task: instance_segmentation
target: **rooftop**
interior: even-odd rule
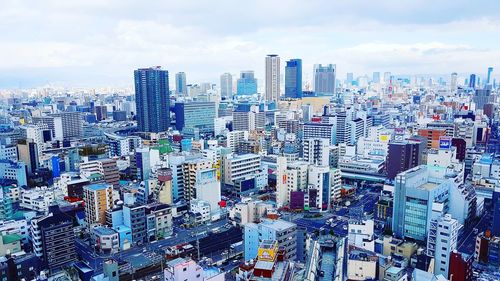
[[[6,235],[2,235],[3,242],[4,246],[6,244],[10,244],[16,242],[21,241],[22,237],[20,235],[16,234],[8,234]]]
[[[108,188],[109,186],[109,184],[106,184],[100,183],[98,184],[93,184],[85,186],[84,188],[87,189],[95,191],[103,190]]]

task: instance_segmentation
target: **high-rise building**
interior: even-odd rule
[[[455,251],[451,253],[449,263],[449,272],[448,279],[455,281],[473,281],[473,266],[474,256],[461,253]]]
[[[313,189],[316,190],[315,206],[309,206],[315,208],[321,211],[325,211],[329,209],[331,204],[331,200],[333,196],[332,187],[332,183],[330,174],[330,170],[329,166],[325,166],[311,165],[308,169],[308,178],[309,190]],[[309,200],[312,201],[310,197]]]
[[[169,109],[170,102],[169,95],[169,87],[168,72],[167,70],[163,70],[159,67],[143,68],[134,71],[135,85],[135,95],[138,126],[138,130],[141,132],[158,132],[167,131],[170,122]]]
[[[34,253],[42,260],[44,266],[45,266],[52,272],[58,271],[65,266],[76,261],[77,257],[75,245],[75,236],[73,228],[73,221],[71,217],[61,212],[58,206],[53,206],[49,208],[49,214],[46,216],[32,219],[30,227],[30,239],[32,243]]]
[[[372,82],[376,84],[380,83],[380,72],[373,72],[372,78]]]
[[[285,98],[302,98],[302,59],[292,59],[286,62],[285,73]]]
[[[107,117],[107,106],[103,105],[98,105],[100,106],[95,106],[94,109],[96,116],[97,121],[101,121],[106,119]]]
[[[254,76],[254,71],[241,71],[240,76],[240,77],[237,81],[237,94],[240,95],[252,95],[257,93],[257,80]]]
[[[394,190],[394,203],[392,225],[392,229],[396,237],[401,238],[409,238],[420,241],[426,241],[430,226],[430,222],[434,215],[439,213],[440,209],[442,216],[449,207],[448,204],[449,191],[453,184],[451,180],[433,177],[432,167],[422,165],[398,174],[395,180]]]
[[[458,233],[461,226],[456,219],[452,218],[450,214],[445,214],[445,215],[431,220],[430,227],[427,239],[427,254],[435,259],[435,263],[434,274],[439,275],[448,276],[450,264],[449,265],[450,258],[450,254],[457,249],[457,245]]]
[[[38,147],[36,143],[35,143],[33,139],[23,139],[18,141],[17,147],[18,157],[19,161],[24,162],[26,165],[28,174],[30,174],[34,172],[38,167],[39,163],[38,152]]]
[[[195,129],[199,130],[199,133],[214,133],[214,120],[216,116],[215,102],[182,102],[180,103],[176,103],[174,108],[175,116],[176,129],[180,131],[188,129],[194,130]]]
[[[221,97],[224,97],[228,99],[231,99],[233,94],[233,88],[232,75],[229,73],[225,73],[221,75],[220,80],[221,93]]]
[[[303,140],[303,157],[305,161],[311,164],[323,166],[329,166],[329,152],[330,140],[325,138],[321,139],[322,138],[312,138]]]
[[[271,54],[266,56],[266,61],[265,59],[266,66],[265,70],[266,74],[265,87],[266,87],[265,96],[265,100],[269,102],[277,102],[280,97],[280,57],[275,54]]]
[[[402,142],[390,142],[389,144],[387,162],[387,177],[390,179],[394,179],[396,175],[407,170],[422,164],[422,155],[425,148],[425,143],[412,141],[406,141]]]
[[[492,196],[493,214],[493,220],[491,233],[495,236],[500,238],[500,187],[496,187],[493,192]]]
[[[450,90],[451,92],[455,92],[457,89],[457,74],[458,73],[454,72],[451,74],[450,85]]]
[[[54,130],[57,138],[58,132],[62,132],[63,139],[80,138],[83,134],[83,121],[81,112],[61,112],[50,115],[58,120],[53,121],[54,126],[58,126]],[[49,127],[50,130],[50,124]],[[60,122],[59,120],[60,117]]]
[[[325,65],[317,64],[313,68],[314,82],[314,91],[316,95],[334,95],[336,88],[336,65],[332,64]]]
[[[473,100],[476,106],[476,109],[480,109],[483,110],[485,104],[492,103],[493,101],[493,95],[491,95],[491,89],[476,89],[473,98]]]
[[[473,89],[475,89],[476,85],[476,76],[475,74],[471,74],[469,80],[469,87]]]
[[[347,73],[346,78],[346,84],[347,86],[351,86],[353,82],[354,78],[353,77],[353,73],[349,73],[351,72]]]
[[[491,80],[491,76],[493,71],[493,67],[488,67],[487,78],[486,85],[490,85],[492,81]]]
[[[89,226],[95,224],[100,224],[104,225],[106,222],[106,210],[113,208],[113,189],[112,185],[106,184],[90,184],[92,185],[85,186],[83,190],[84,192],[83,200],[85,203],[85,221]]]
[[[187,89],[186,74],[183,72],[178,72],[180,73],[176,73],[175,77],[176,89],[176,96],[187,96]]]

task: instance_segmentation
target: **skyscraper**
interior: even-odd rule
[[[254,71],[241,71],[240,76],[240,77],[237,81],[237,94],[240,95],[252,95],[257,93],[257,79],[255,79],[254,75]]]
[[[491,84],[491,75],[493,71],[493,67],[488,67],[487,79],[486,84],[487,85]]]
[[[231,99],[232,97],[232,75],[229,73],[225,73],[220,76],[221,98],[222,97],[226,97],[227,99]]]
[[[377,84],[380,83],[380,72],[373,72],[372,81],[372,82]]]
[[[346,85],[351,86],[354,79],[353,78],[353,73],[347,73],[346,81]]]
[[[285,73],[285,97],[290,98],[302,98],[302,63],[301,59],[292,59],[286,62]]]
[[[476,84],[476,76],[475,74],[471,74],[469,80],[469,87],[474,89]]]
[[[275,54],[270,54],[272,55],[267,55],[265,63],[266,63],[266,76],[265,85],[266,89],[265,94],[265,100],[269,102],[277,102],[280,96],[280,57]]]
[[[314,92],[318,95],[334,95],[335,91],[336,69],[336,65],[330,64],[324,66],[320,64],[316,64],[313,69],[314,77]]]
[[[158,132],[165,131],[168,129],[170,121],[169,112],[169,106],[170,102],[169,97],[169,88],[168,71],[160,69],[162,68],[158,66],[156,67],[138,69],[134,71],[135,83],[135,94],[138,128],[139,132]]]
[[[454,72],[451,74],[450,87],[450,91],[453,92],[457,90],[457,74],[458,73]]]
[[[180,72],[175,75],[176,91],[176,96],[187,96],[186,75],[184,72]]]

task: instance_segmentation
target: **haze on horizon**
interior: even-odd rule
[[[240,70],[255,70],[259,83],[263,83],[265,54],[275,53],[280,55],[282,62],[291,58],[303,59],[304,78],[308,80],[314,63],[333,63],[337,65],[339,79],[345,79],[345,72],[354,72],[355,77],[377,71],[390,71],[395,74],[448,74],[452,72],[463,74],[476,73],[484,78],[488,66],[500,69],[500,27],[499,2],[483,0],[477,1],[458,0],[401,2],[396,0],[382,1],[306,1],[293,0],[286,2],[273,0],[242,3],[238,1],[146,1],[110,0],[64,1],[60,0],[34,1],[3,0],[0,8],[0,88],[11,88],[40,86],[52,83],[67,86],[112,86],[133,84],[133,69],[159,64],[169,71],[172,80],[175,72],[183,71],[187,73],[188,83],[201,82],[218,82],[220,74],[227,72],[238,74]]]

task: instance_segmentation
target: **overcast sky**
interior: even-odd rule
[[[345,72],[354,72],[354,77],[376,71],[390,71],[395,74],[447,74],[453,72],[464,74],[475,73],[484,76],[489,65],[495,67],[496,73],[500,73],[500,1],[475,0],[393,1],[271,0],[260,1],[214,0],[157,0],[153,1],[103,0],[70,1],[60,0],[28,1],[12,0],[0,0],[0,87],[24,87],[45,85],[49,83],[68,86],[107,86],[132,85],[134,68],[159,65],[170,71],[171,81],[177,71],[186,71],[188,83],[205,82],[218,82],[220,74],[224,72],[238,74],[240,70],[255,70],[257,77],[263,85],[265,55],[271,53],[279,54],[283,64],[289,58],[302,58],[304,77],[310,79],[313,63],[336,63],[340,79],[345,79]]]

